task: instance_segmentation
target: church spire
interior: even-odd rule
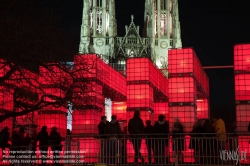
[[[181,35],[179,19],[178,8],[178,0],[146,0],[145,5],[145,23],[144,32],[146,32],[146,37],[152,38],[151,39],[151,44],[152,54],[151,56],[158,67],[165,68],[167,67],[167,59],[168,49],[173,48],[181,48],[182,46],[181,39]]]
[[[117,34],[116,30],[115,9],[114,0],[83,0],[83,11],[81,31],[79,50],[79,53],[90,53],[88,52],[100,54],[107,62],[110,56],[115,56],[113,55],[114,45],[114,38]]]

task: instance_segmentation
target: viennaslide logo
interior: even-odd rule
[[[239,151],[239,147],[235,150],[226,150],[220,151],[220,159],[224,161],[234,161],[236,162],[236,166],[237,165],[239,161],[247,161],[247,151]]]

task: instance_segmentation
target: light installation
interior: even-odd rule
[[[236,117],[237,127],[239,132],[246,132],[248,129],[248,125],[250,121],[250,116],[249,112],[250,108],[249,102],[250,100],[250,44],[238,44],[234,46],[234,61],[235,83],[235,89],[236,111]],[[239,151],[245,151],[247,152],[247,156],[249,156],[249,149],[250,151],[249,141],[250,137],[248,136],[239,136],[238,140],[239,144]],[[242,161],[241,160],[240,163],[245,164],[249,164],[250,162],[246,160]]]
[[[169,75],[169,84],[168,88],[169,94],[169,117],[170,131],[172,130],[175,118],[179,117],[180,120],[184,127],[185,132],[191,132],[192,128],[198,117],[197,114],[197,99],[209,99],[209,82],[207,77],[193,49],[191,48],[184,48],[182,49],[173,49],[169,51],[169,65],[168,69]],[[184,162],[194,162],[193,153],[188,147],[190,139],[189,136],[185,136],[186,141],[184,149]],[[203,109],[205,111],[203,117],[208,118],[208,107]],[[172,143],[170,143],[170,151],[172,148]],[[169,153],[172,155],[172,152]]]
[[[132,119],[134,111],[139,110],[143,121],[149,120],[153,121],[154,107],[154,102],[160,102],[158,101],[167,102],[166,84],[167,80],[163,75],[157,68],[149,59],[145,58],[134,58],[127,60],[126,75],[127,73],[127,120]],[[134,157],[134,152],[133,147],[130,141],[127,141],[127,150],[128,162],[133,162]],[[147,163],[147,153],[145,141],[143,138],[142,143],[141,152]]]
[[[98,162],[100,143],[93,135],[98,134],[97,126],[100,121],[101,116],[105,115],[105,99],[109,99],[110,107],[112,107],[112,114],[117,116],[122,128],[125,134],[128,120],[133,117],[134,110],[140,110],[142,121],[150,120],[153,122],[157,120],[159,114],[164,114],[170,123],[170,132],[172,129],[174,117],[179,117],[185,128],[185,132],[190,132],[193,125],[197,118],[208,118],[209,114],[209,84],[208,79],[203,70],[193,49],[188,48],[186,49],[175,49],[169,51],[169,66],[168,70],[169,74],[168,78],[156,67],[152,61],[147,58],[132,58],[127,60],[126,67],[126,77],[107,64],[96,54],[86,54],[76,55],[74,59],[74,69],[69,69],[60,64],[48,64],[41,66],[39,74],[35,76],[40,79],[35,80],[28,71],[24,71],[29,81],[34,80],[34,84],[36,88],[36,93],[40,96],[47,95],[44,102],[52,102],[57,98],[63,99],[70,94],[72,114],[72,135],[84,134],[84,138],[72,140],[85,154],[84,162]],[[64,138],[66,136],[68,105],[69,99],[64,103],[57,106],[50,105],[43,108],[38,112],[37,117],[38,130],[45,124],[50,128],[55,125]],[[186,145],[184,153],[186,162],[193,162],[192,151],[188,149],[189,138],[186,136]],[[134,152],[131,142],[127,140],[127,161],[132,163]],[[147,162],[147,154],[145,140],[143,140],[141,151]],[[168,146],[171,150],[171,141]],[[20,82],[15,85],[20,87]],[[23,86],[28,81],[24,81]],[[170,149],[170,156],[172,154]],[[76,148],[77,146],[71,147]]]

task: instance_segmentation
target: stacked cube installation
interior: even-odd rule
[[[127,77],[127,121],[133,117],[134,111],[140,111],[141,117],[144,123],[148,120],[154,121],[158,116],[160,114],[168,115],[168,111],[167,107],[161,108],[163,106],[167,106],[167,99],[168,101],[167,92],[167,87],[168,83],[167,79],[163,74],[149,59],[145,58],[132,58],[127,61],[127,65],[126,69]],[[134,158],[134,150],[132,144],[128,139],[127,144],[127,154],[128,162],[133,162]],[[147,163],[147,147],[144,139],[142,140],[141,153],[145,158]]]
[[[169,64],[168,68],[169,76],[169,110],[170,114],[169,116],[170,120],[170,124],[174,124],[174,118],[178,116],[183,124],[184,122],[186,132],[190,132],[197,118],[209,118],[209,109],[208,105],[209,97],[209,82],[208,78],[203,70],[201,65],[196,55],[196,54],[192,48],[184,48],[182,49],[173,49],[169,51]]]
[[[94,162],[98,162],[98,159],[100,147],[100,141],[94,138],[94,134],[98,134],[98,130],[97,126],[100,121],[101,117],[105,114],[104,107],[104,97],[109,98],[116,104],[115,108],[119,108],[118,103],[123,103],[126,99],[126,78],[107,64],[102,61],[96,54],[75,55],[73,72],[74,76],[73,91],[72,101],[74,104],[72,127],[72,134],[83,134],[86,136],[83,138],[76,138],[80,145],[80,149],[85,152],[85,158],[81,160],[88,163]],[[118,117],[122,119],[124,115]],[[123,109],[115,109],[119,110],[123,111]]]
[[[184,48],[182,49],[173,49],[169,50],[168,58],[169,64],[168,68],[169,78],[169,85],[168,89],[169,93],[169,119],[170,127],[171,129],[177,116],[182,124],[183,124],[185,132],[191,132],[194,124],[198,118],[209,118],[209,103],[208,105],[209,97],[209,81],[196,55],[195,51],[191,48]],[[190,139],[189,136],[186,136],[186,141],[184,149],[184,156],[186,156],[184,159],[185,162],[194,162],[192,151],[188,147]]]
[[[250,121],[250,112],[249,114],[250,106],[250,44],[238,44],[234,46],[234,61],[235,83],[235,89],[236,111],[236,117],[237,127],[239,132],[244,133],[248,131],[248,125]],[[249,156],[250,145],[249,147],[249,141],[250,137],[248,136],[239,136],[238,140],[239,142],[239,151],[247,151]],[[249,164],[250,162],[250,161],[239,161],[242,163]]]

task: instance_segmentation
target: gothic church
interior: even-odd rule
[[[117,25],[115,15],[115,0],[83,0],[83,12],[80,41],[79,53],[94,53],[99,54],[106,63],[117,63],[125,66],[126,59],[132,57],[148,57],[160,68],[167,68],[168,49],[175,48],[180,48],[182,47],[180,26],[178,10],[178,0],[145,0],[144,23],[143,31],[144,33],[142,37],[139,34],[139,26],[135,25],[133,16],[131,16],[131,21],[130,25],[125,27],[126,33],[124,37],[117,37]]]

